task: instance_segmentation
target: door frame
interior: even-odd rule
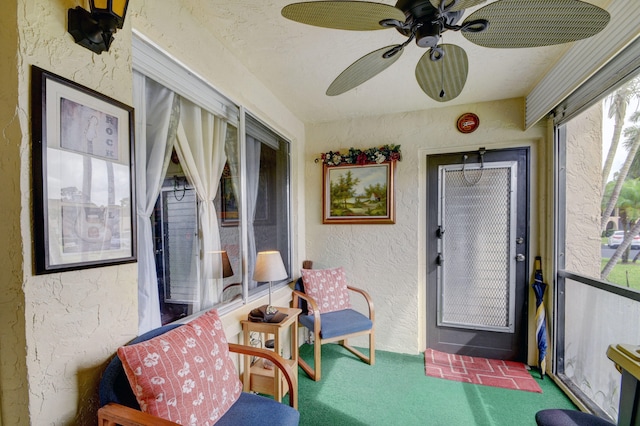
[[[424,186],[424,230],[423,234],[424,260],[424,287],[425,301],[423,306],[425,334],[425,348],[429,343],[430,334],[433,328],[429,324],[430,319],[437,320],[437,310],[434,303],[431,299],[430,283],[436,278],[437,270],[434,260],[438,253],[437,245],[428,240],[435,238],[429,221],[431,217],[438,218],[438,203],[429,203],[434,188],[437,192],[438,185],[429,185],[433,178],[433,170],[429,170],[429,159],[440,156],[460,156],[462,164],[462,156],[466,154],[469,158],[466,162],[475,163],[478,158],[480,150],[495,153],[520,152],[524,157],[524,202],[524,228],[526,243],[517,252],[525,254],[526,260],[518,263],[524,268],[522,285],[518,288],[522,291],[522,306],[518,314],[519,327],[517,331],[517,353],[510,359],[526,362],[528,353],[529,305],[530,296],[529,292],[530,252],[532,246],[531,239],[531,176],[532,144],[526,144],[522,146],[512,147],[499,146],[486,151],[485,147],[474,151],[462,149],[454,152],[447,151],[429,152],[423,151],[425,155],[423,158],[425,170],[423,182]],[[483,356],[472,351],[466,355]],[[437,166],[434,177],[438,178]],[[492,162],[501,160],[488,160]]]

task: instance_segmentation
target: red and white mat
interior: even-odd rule
[[[542,393],[542,389],[530,374],[524,363],[450,354],[428,349],[425,352],[425,367],[426,375],[450,380],[511,389]]]

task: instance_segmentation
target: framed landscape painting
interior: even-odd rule
[[[335,166],[323,165],[323,224],[395,224],[394,177],[394,161],[381,163],[358,165],[351,164]]]

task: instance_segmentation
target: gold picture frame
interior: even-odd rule
[[[348,164],[332,166],[323,163],[323,224],[395,224],[394,174],[395,161],[388,162],[358,165],[354,164]]]

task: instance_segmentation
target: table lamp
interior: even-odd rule
[[[258,253],[253,278],[256,282],[269,282],[269,302],[265,309],[265,314],[272,316],[278,312],[276,308],[271,305],[271,291],[272,281],[285,279],[289,276],[284,265],[279,251],[263,251]]]
[[[221,258],[222,278],[225,278],[230,277],[234,275],[228,256],[226,251],[207,251],[208,254],[216,255],[220,254]]]

